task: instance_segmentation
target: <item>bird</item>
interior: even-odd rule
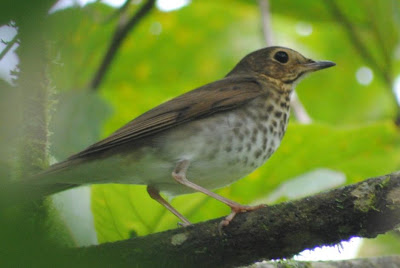
[[[257,50],[247,55],[223,78],[195,89],[161,104],[134,119],[104,139],[37,174],[23,181],[23,185],[29,185],[31,190],[26,196],[45,196],[82,185],[116,183],[146,185],[149,196],[177,216],[185,227],[192,223],[161,196],[160,192],[164,192],[173,196],[196,192],[200,192],[230,206],[231,212],[221,221],[220,226],[226,226],[232,221],[236,214],[257,209],[265,205],[250,206],[243,205],[219,195],[211,190],[226,186],[246,176],[265,163],[277,149],[286,131],[290,113],[290,99],[296,84],[309,73],[334,66],[332,61],[315,61],[305,57],[298,52],[286,47],[273,46]]]

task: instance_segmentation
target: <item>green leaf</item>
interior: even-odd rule
[[[363,242],[358,254],[359,258],[379,256],[399,255],[400,253],[400,238],[399,231],[395,232],[391,232],[384,234],[380,235],[374,239],[363,239]]]
[[[148,196],[145,186],[134,185],[130,186],[124,185],[111,184],[109,185],[98,185],[92,186],[92,209],[94,216],[94,221],[100,243],[104,242],[120,240],[139,235],[139,236],[176,227],[178,222],[176,217],[155,201]],[[174,206],[178,207],[182,213],[189,213],[194,210],[204,201],[205,197],[199,194],[193,194],[190,199],[185,198],[183,204],[181,198],[176,198],[171,202]]]
[[[50,137],[50,142],[52,146],[50,148],[51,154],[58,159],[62,160],[68,156],[78,152],[98,140],[102,129],[103,123],[110,115],[111,110],[108,104],[96,94],[92,92],[78,91],[71,91],[59,95],[58,102],[49,127],[53,134]]]
[[[345,175],[343,173],[323,168],[319,168],[300,175],[288,180],[280,185],[280,186],[269,195],[267,199],[263,200],[257,200],[257,202],[267,203],[269,204],[275,202],[278,200],[284,200],[301,198],[310,195],[339,186],[345,183],[346,179]],[[321,178],[325,178],[322,181]]]
[[[12,180],[14,175],[15,163],[17,152],[18,143],[20,142],[20,127],[22,122],[20,95],[16,89],[3,80],[0,79],[0,124],[1,128],[0,135],[0,183],[8,180]]]
[[[106,22],[106,18],[115,12],[115,9],[103,4],[95,3],[82,8],[76,7],[61,10],[49,15],[46,36],[50,41],[48,47],[49,57],[52,59],[50,67],[50,71],[52,79],[58,90],[63,91],[69,90],[86,89],[96,69],[97,68],[110,40],[116,21]]]

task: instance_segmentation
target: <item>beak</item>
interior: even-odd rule
[[[304,66],[307,72],[311,72],[316,71],[327,68],[337,65],[333,62],[329,61],[315,61],[309,60],[311,61],[305,64],[304,65]]]

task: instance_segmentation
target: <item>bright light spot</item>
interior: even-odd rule
[[[398,104],[400,104],[400,76],[399,76],[395,79],[394,83],[394,87],[393,90],[395,94],[396,98]]]
[[[189,4],[190,4],[191,1],[189,0],[157,0],[156,5],[158,9],[162,11],[167,12],[179,9]]]
[[[313,28],[312,30],[312,25],[308,23],[304,22],[300,22],[296,24],[296,31],[299,35],[304,36],[308,36],[312,34]]]
[[[50,9],[49,13],[52,13],[56,11],[68,8],[74,6],[78,6],[82,7],[88,4],[95,2],[97,0],[60,0]],[[101,2],[113,7],[120,7],[127,1],[125,0],[102,0]]]
[[[156,5],[157,8],[162,11],[167,12],[179,9],[189,4],[190,4],[191,0],[157,0]],[[82,7],[88,4],[97,1],[95,0],[60,0],[51,8],[50,13],[67,8],[74,6],[78,6]],[[116,8],[121,7],[127,0],[102,0],[101,2]],[[140,4],[143,0],[135,0],[131,2],[135,4]]]
[[[102,0],[101,2],[109,5],[113,7],[120,7],[127,1],[125,0]]]
[[[89,185],[84,187],[81,187],[62,192],[52,196],[53,203],[56,209],[58,210],[60,218],[67,227],[78,246],[89,246],[98,244],[98,241],[94,224],[93,214],[91,210],[91,191]]]
[[[49,12],[50,14],[56,12],[56,11],[65,9],[75,5],[76,4],[78,4],[75,1],[71,0],[59,0],[50,8]]]
[[[19,61],[18,57],[15,51],[18,46],[19,45],[15,43],[11,48],[4,56],[0,61],[0,78],[12,83],[12,79],[13,77],[10,72],[13,70],[15,70]],[[10,41],[14,38],[17,33],[17,29],[15,27],[7,26],[1,26],[0,29],[0,39],[6,42]],[[0,42],[0,52],[1,52],[6,48],[6,44],[2,42]]]
[[[372,82],[373,78],[373,73],[371,69],[367,67],[364,66],[364,67],[359,68],[356,73],[356,78],[359,84],[367,86],[368,85]]]
[[[352,238],[347,242],[343,242],[337,245],[329,247],[328,246],[320,247],[316,248],[312,250],[306,250],[302,252],[294,257],[295,260],[304,261],[315,261],[334,260],[338,260],[351,259],[355,258],[362,243],[362,238]]]
[[[162,31],[162,26],[160,22],[153,22],[150,27],[150,33],[154,35],[159,35]]]

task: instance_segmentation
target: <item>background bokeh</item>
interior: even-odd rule
[[[399,105],[396,98],[400,91],[400,4],[396,0],[375,1],[371,0],[349,1],[311,1],[270,0],[268,13],[270,24],[266,27],[273,38],[271,43],[292,48],[313,59],[336,61],[336,67],[315,74],[301,82],[296,89],[297,95],[313,122],[305,124],[293,114],[287,133],[279,149],[266,164],[245,178],[217,192],[239,202],[248,204],[266,201],[270,204],[283,201],[395,171],[400,169],[400,152]],[[46,44],[46,76],[49,80],[52,104],[50,124],[50,155],[57,160],[61,160],[109,134],[133,118],[164,101],[226,75],[243,56],[266,45],[259,1],[236,0],[204,1],[182,1],[175,9],[167,10],[159,0],[156,6],[124,40],[99,87],[91,88],[90,83],[105,53],[121,17],[133,14],[145,1],[131,1],[122,14],[118,12],[118,8],[99,1],[85,5],[67,5],[63,8],[53,8],[41,29],[32,29]],[[97,238],[100,243],[124,239],[177,227],[177,219],[149,197],[143,186],[111,185],[91,187],[91,206]],[[18,85],[18,67],[13,67],[10,59],[0,81],[1,159],[1,171],[5,176],[12,173],[14,147],[17,143],[18,123],[21,119]],[[229,212],[229,208],[201,194],[192,194],[173,198],[171,203],[194,223],[225,215]],[[363,256],[400,253],[400,236],[394,232],[365,242],[358,255]],[[10,42],[18,33],[18,26],[4,9],[0,14],[2,29]],[[19,57],[18,41],[0,61]],[[9,69],[17,72],[10,81]],[[19,6],[9,6],[10,11]]]

